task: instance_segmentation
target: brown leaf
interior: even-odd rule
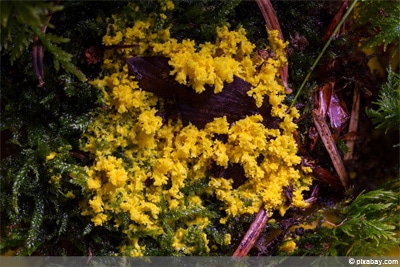
[[[321,86],[316,89],[314,100],[317,112],[319,113],[321,117],[325,118],[326,115],[328,115],[330,119],[330,124],[332,128],[340,130],[346,125],[349,119],[349,114],[346,105],[342,99],[339,92],[334,92],[334,88],[335,82],[327,82]]]
[[[330,120],[331,127],[335,129],[343,129],[344,127],[347,123],[350,117],[345,104],[338,92],[335,92],[332,96],[330,100],[329,109],[329,113],[328,113]]]
[[[329,109],[330,101],[332,97],[333,93],[334,82],[327,82],[321,86],[316,89],[316,92],[314,96],[314,103],[316,108],[321,116],[324,117],[328,114]]]

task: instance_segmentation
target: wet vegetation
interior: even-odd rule
[[[248,255],[369,255],[372,249],[375,254],[382,255],[399,246],[398,230],[399,224],[399,149],[400,97],[399,54],[399,1],[371,1],[360,2],[325,52],[298,97],[294,97],[330,35],[325,35],[341,6],[340,1],[272,1],[285,38],[288,42],[289,84],[295,91],[284,100],[300,109],[301,116],[298,121],[299,152],[331,174],[314,181],[312,189],[304,198],[314,198],[311,208],[305,210],[291,209],[283,216],[273,215]],[[101,58],[105,49],[121,49],[102,46],[102,38],[109,30],[108,21],[123,18],[133,21],[133,3],[140,5],[144,17],[149,12],[162,13],[159,6],[150,1],[101,1],[7,2],[1,1],[1,157],[0,196],[1,222],[0,251],[2,255],[116,255],[124,242],[123,235],[114,227],[95,227],[88,216],[81,216],[81,206],[86,196],[86,167],[93,163],[88,154],[82,151],[83,135],[100,110],[107,109],[102,100],[101,92],[87,82],[101,75],[101,60],[93,62],[89,49]],[[189,38],[201,43],[215,39],[215,28],[228,23],[233,29],[240,25],[246,29],[249,39],[260,48],[265,46],[267,38],[264,20],[256,3],[252,1],[186,1],[174,1],[176,8],[168,13],[172,37],[182,40]],[[201,213],[211,221],[206,231],[218,246],[224,244],[224,234],[231,234],[231,243],[213,255],[232,255],[256,216],[242,216],[229,220],[223,228],[216,223],[218,208],[210,198],[207,209],[164,214],[163,222],[166,228],[161,247],[151,239],[144,241],[150,255],[182,255],[174,251],[171,246],[173,235],[168,226],[178,224],[181,217]],[[344,162],[350,179],[347,190],[332,189],[337,177],[333,163],[324,145],[315,133],[312,111],[317,107],[316,89],[332,82],[334,94],[323,97],[328,104],[335,98],[349,119],[336,127],[332,126],[334,115],[328,120],[342,158],[349,150],[349,141],[353,141],[354,151]],[[349,131],[349,121],[353,116],[355,92],[359,93],[358,128]],[[207,177],[184,188],[185,192],[201,191],[209,181]],[[203,248],[201,233],[194,230],[184,237]],[[284,244],[296,239],[297,250],[286,249]],[[34,47],[41,44],[43,48],[43,71],[40,71],[41,54]],[[155,27],[162,27],[161,18],[155,17]],[[52,151],[57,153],[55,160],[49,161]],[[291,192],[289,187],[285,195],[290,196]],[[128,224],[128,216],[121,221]],[[49,19],[50,25],[44,29]]]

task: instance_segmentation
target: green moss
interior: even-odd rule
[[[367,47],[374,47],[383,45],[385,50],[389,44],[393,43],[397,48],[399,45],[400,28],[398,27],[399,21],[398,15],[400,12],[400,7],[397,1],[385,1],[379,0],[373,1],[362,1],[358,8],[358,15],[356,19],[357,25],[361,31],[365,32],[369,38],[363,38],[363,45]],[[397,55],[398,57],[398,50]]]
[[[383,255],[399,245],[400,241],[396,233],[399,229],[398,207],[400,194],[398,182],[392,182],[379,189],[365,193],[362,193],[348,203],[345,200],[332,209],[337,214],[336,227],[330,228],[323,226],[319,226],[315,229],[307,231],[305,235],[297,242],[298,248],[292,255],[301,255],[354,256]]]
[[[9,155],[4,155],[2,146],[2,157],[6,156],[1,163],[1,209],[2,227],[1,254],[11,250],[20,255],[45,254],[55,255],[68,254],[88,254],[88,244],[81,234],[76,234],[85,222],[80,218],[79,203],[85,183],[83,165],[86,160],[84,156],[71,153],[79,150],[79,137],[86,129],[91,119],[91,112],[96,106],[99,93],[73,75],[60,70],[56,75],[49,75],[55,71],[47,64],[52,55],[65,67],[71,66],[70,57],[52,44],[62,40],[54,35],[42,36],[45,47],[45,72],[46,86],[36,89],[36,78],[33,73],[31,54],[26,50],[29,42],[24,46],[10,46],[10,42],[18,42],[18,34],[23,35],[26,41],[31,41],[33,36],[42,25],[49,11],[62,12],[59,6],[52,7],[53,3],[38,2],[27,2],[25,6],[12,2],[1,2],[1,6],[10,5],[7,24],[2,24],[2,34],[6,34],[8,28],[12,28],[5,39],[2,38],[2,46],[1,97],[1,121],[2,141],[8,149]],[[45,160],[49,152],[57,152],[57,157],[50,161]],[[29,26],[22,24],[21,17],[16,15],[22,12],[29,12],[23,19]],[[52,182],[52,176],[59,177],[59,182]],[[65,246],[53,246],[54,242]],[[39,10],[34,17],[33,10]],[[67,198],[72,194],[76,198]],[[2,140],[8,134],[9,138]],[[70,233],[75,233],[72,239]]]
[[[398,130],[400,125],[400,75],[389,69],[388,72],[388,78],[387,83],[383,85],[381,90],[379,93],[379,99],[374,104],[378,105],[378,109],[366,109],[367,115],[371,118],[377,129],[384,129],[386,134],[390,130]]]
[[[175,1],[175,10],[162,10],[162,5],[155,5],[153,1],[100,1],[92,2],[66,1],[57,6],[52,2],[35,1],[29,2],[1,1],[1,111],[2,159],[0,173],[0,194],[1,230],[0,252],[23,255],[114,255],[121,252],[121,247],[133,248],[121,230],[128,228],[131,221],[128,213],[113,215],[121,224],[117,227],[112,223],[96,228],[88,217],[81,215],[81,203],[89,197],[86,193],[86,167],[94,160],[80,150],[85,140],[83,136],[94,117],[108,107],[104,105],[101,94],[82,80],[96,78],[102,70],[99,64],[88,64],[83,54],[92,45],[105,52],[101,39],[110,29],[107,25],[112,19],[116,26],[132,26],[135,20],[147,18],[149,12],[154,12],[154,31],[171,25],[171,36],[180,40],[190,38],[199,43],[215,40],[215,27],[230,24],[232,29],[242,25],[246,30],[249,39],[259,47],[265,46],[266,35],[263,19],[254,1]],[[383,253],[400,242],[393,234],[398,228],[398,186],[361,194],[351,202],[341,202],[331,209],[337,214],[337,224],[348,218],[341,227],[330,229],[321,226],[299,238],[297,255],[361,255],[370,251],[366,244],[375,248],[376,253]],[[143,230],[135,233],[142,238],[138,245],[146,246],[146,255],[185,255],[184,251],[176,251],[172,247],[177,229],[182,228],[186,230],[183,240],[200,255],[232,255],[255,216],[240,216],[228,220],[224,226],[220,224],[218,218],[226,215],[216,198],[207,194],[208,177],[188,184],[181,190],[185,197],[200,196],[205,203],[202,208],[190,207],[183,212],[177,209],[167,210],[165,199],[160,202],[164,208],[160,215],[164,234]],[[324,7],[322,1],[273,1],[286,39],[293,42],[289,47],[290,81],[293,88],[298,87],[323,45],[320,38],[334,13],[333,9]],[[370,34],[374,38],[366,38],[364,44],[370,46],[396,44],[398,29],[395,16],[398,6],[395,1],[363,1],[359,11],[361,15],[356,25],[361,32]],[[382,89],[377,109],[367,111],[376,123],[385,129],[398,126],[396,94],[398,86],[398,74],[389,71],[388,83]],[[33,71],[30,48],[34,34],[40,38],[44,47],[45,87],[36,89],[37,79]],[[336,56],[347,57],[352,51],[351,33],[333,43],[329,60]],[[315,75],[299,100],[307,105],[305,113],[312,108],[312,92],[320,76]],[[296,33],[307,38],[308,46],[303,50],[292,46]],[[186,224],[198,215],[210,221],[204,228]],[[349,80],[356,80],[362,84],[364,80],[346,68],[344,77]],[[40,33],[50,11],[54,13],[46,34]],[[128,162],[121,150],[112,155],[123,159],[124,165]],[[228,246],[224,242],[226,233],[232,235],[232,243]],[[160,13],[172,16],[172,20],[164,21]],[[209,236],[209,245],[204,242],[203,233]],[[52,152],[57,153],[53,159],[45,159]],[[323,218],[321,213],[307,219]],[[304,126],[308,127],[311,123],[306,118]],[[118,195],[114,206],[121,202]],[[150,168],[150,163],[142,168]]]

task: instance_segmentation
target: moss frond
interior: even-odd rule
[[[400,123],[400,75],[396,73],[389,69],[388,72],[388,78],[387,83],[383,85],[379,94],[379,98],[374,104],[378,105],[378,109],[366,109],[366,112],[376,126],[377,129],[384,129],[386,133],[390,129],[399,129]]]

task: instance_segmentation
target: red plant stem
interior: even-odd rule
[[[242,257],[246,256],[251,249],[258,238],[261,232],[264,228],[268,220],[268,213],[262,208],[261,208],[258,213],[255,219],[246,233],[241,242],[236,250],[233,255],[233,257]]]
[[[282,31],[277,17],[275,13],[272,5],[270,1],[268,0],[256,0],[257,3],[264,18],[266,23],[269,30],[278,30],[278,37],[282,40],[284,39]]]
[[[39,81],[39,85],[38,83],[37,87],[42,87],[44,84],[44,77],[43,56],[43,47],[41,42],[38,36],[34,36],[33,41],[32,50],[32,54],[33,66],[35,74]],[[42,28],[42,32],[45,33],[48,25],[53,13],[49,13],[47,17],[47,20],[45,24]],[[54,4],[57,5],[59,1],[54,1]]]
[[[279,22],[272,5],[270,1],[271,0],[256,0],[257,3],[266,23],[268,29],[271,30],[277,30],[278,32],[278,37],[282,40],[284,41],[283,35]],[[289,87],[288,82],[288,65],[287,63],[282,67],[280,69],[280,75],[287,94],[289,94],[293,92],[293,90]]]
[[[44,78],[43,59],[43,51],[41,42],[38,37],[39,36],[34,36],[32,48],[32,54],[33,66],[35,74],[39,81],[39,85],[38,83],[37,87],[42,87],[44,84]]]

